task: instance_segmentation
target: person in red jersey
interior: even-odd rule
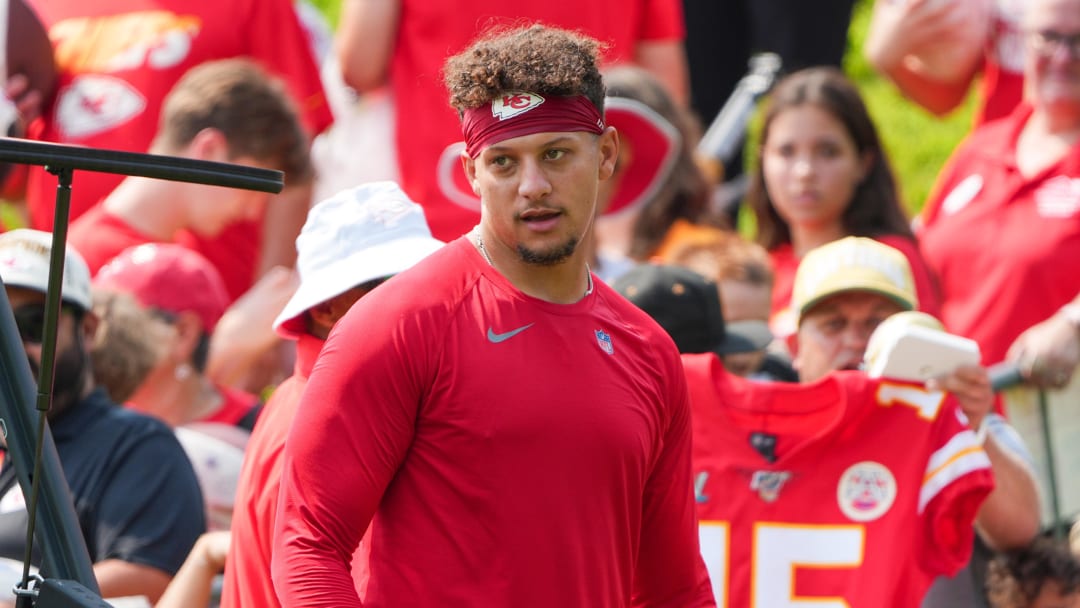
[[[586,243],[596,210],[598,185],[611,177],[618,152],[618,134],[603,122],[604,84],[597,68],[597,41],[579,34],[537,25],[489,33],[446,63],[446,80],[467,144],[461,163],[483,205],[479,226],[359,300],[334,327],[315,365],[285,446],[272,565],[274,585],[283,606],[586,606],[604,608],[639,606],[714,606],[699,554],[691,481],[689,404],[680,360],[672,340],[643,313],[590,273]],[[352,554],[366,530],[369,580],[359,598],[349,571]]]
[[[931,579],[912,573],[952,571],[962,565],[972,544],[972,522],[977,506],[992,486],[989,461],[956,412],[956,401],[913,384],[885,384],[851,372],[803,386],[743,381],[726,369],[719,355],[745,339],[724,327],[714,282],[677,266],[647,265],[625,274],[617,285],[622,293],[661,323],[683,353],[693,410],[695,488],[703,554],[718,606],[780,607],[832,600],[836,606],[914,606]],[[816,353],[827,365],[832,360]]]
[[[870,378],[858,371],[840,371],[807,385],[749,382],[726,372],[713,354],[684,356],[693,407],[695,483],[702,549],[718,605],[777,608],[804,605],[915,608],[937,574],[955,574],[967,561],[973,545],[975,513],[994,483],[989,460],[952,396],[913,384]]]
[[[993,548],[1021,547],[1032,539],[1040,527],[1038,488],[1024,448],[1015,444],[1015,433],[993,412],[994,400],[985,369],[968,366],[925,385],[866,378],[856,371],[865,357],[869,337],[880,323],[894,314],[919,306],[910,266],[904,253],[868,237],[847,237],[810,250],[804,257],[796,274],[791,304],[798,316],[798,353],[793,362],[804,388],[798,389],[748,387],[743,397],[729,398],[728,387],[739,386],[719,376],[712,365],[686,363],[695,416],[695,471],[708,471],[711,481],[700,486],[708,494],[748,468],[757,485],[782,485],[776,501],[767,505],[749,492],[725,504],[698,505],[704,536],[713,531],[709,522],[730,522],[731,549],[758,541],[740,523],[783,522],[825,530],[830,526],[862,535],[864,548],[856,558],[809,550],[841,547],[839,537],[822,536],[804,547],[808,554],[789,557],[800,564],[845,564],[814,569],[815,576],[791,588],[795,596],[842,597],[851,605],[918,606],[938,575],[955,575],[970,559],[976,531]],[[859,485],[850,475],[870,476],[881,495],[868,500],[850,498]],[[763,564],[744,576],[731,576],[731,591],[753,589]],[[716,568],[717,542],[702,541],[711,573]],[[828,497],[807,508],[804,490]],[[955,580],[970,587],[970,574]],[[992,473],[994,489],[986,481]],[[732,552],[731,564],[740,563]]]
[[[300,285],[273,325],[280,336],[298,341],[295,373],[276,388],[247,444],[231,527],[232,535],[221,599],[222,608],[253,606],[265,608],[280,606],[271,578],[270,565],[284,444],[318,355],[331,329],[352,305],[392,275],[402,272],[441,247],[443,243],[431,237],[421,206],[409,200],[394,182],[374,182],[343,191],[313,207],[297,242]],[[365,569],[354,566],[353,575],[359,582]]]
[[[186,72],[208,61],[243,57],[254,61],[285,82],[290,99],[295,103],[309,139],[327,128],[333,120],[310,44],[291,0],[243,0],[224,2],[213,0],[29,0],[46,27],[53,46],[58,74],[57,95],[40,120],[29,128],[29,136],[43,141],[134,152],[149,152],[160,122],[165,97]],[[275,265],[292,266],[295,254],[292,244],[310,204],[311,180],[286,175],[286,188],[257,220],[240,222],[214,237],[188,230],[183,239],[219,267],[232,301],[250,287],[258,277]],[[56,180],[41,167],[30,167],[26,190],[27,208],[32,228],[52,230]],[[114,190],[124,177],[118,174],[76,171],[73,182],[70,219],[74,221]]]

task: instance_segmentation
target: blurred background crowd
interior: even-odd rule
[[[259,570],[228,538],[237,513],[248,513],[244,534],[258,538],[272,498],[274,458],[295,411],[281,409],[258,442],[249,443],[275,402],[299,390],[326,334],[354,301],[414,261],[415,249],[379,249],[401,236],[388,230],[406,202],[423,210],[414,237],[433,247],[465,235],[479,221],[479,200],[462,173],[460,119],[447,103],[441,64],[486,29],[540,22],[583,31],[605,43],[606,120],[621,136],[616,175],[601,187],[592,240],[593,272],[658,319],[684,353],[715,352],[730,373],[756,381],[811,383],[833,370],[861,368],[872,331],[893,313],[922,310],[949,332],[975,341],[983,368],[1006,362],[1020,370],[1027,386],[1000,391],[992,411],[1019,431],[1018,460],[1039,486],[1014,485],[1018,530],[984,529],[960,591],[934,588],[924,606],[1080,606],[1080,564],[1060,537],[1080,510],[1080,484],[1071,478],[1080,462],[1080,213],[1080,0],[594,0],[587,3],[379,0],[5,0],[2,117],[8,137],[231,163],[285,172],[280,195],[77,170],[73,179],[67,272],[55,388],[61,410],[51,419],[62,461],[102,452],[98,464],[64,467],[81,515],[102,520],[84,529],[103,594],[166,606],[252,603],[214,577],[227,563]],[[2,165],[0,273],[33,367],[41,339],[48,233],[52,231],[57,178],[40,166]],[[860,236],[858,256],[883,256],[906,276],[866,277],[842,288],[813,284],[803,261],[816,249]],[[172,435],[167,447],[79,441],[79,427],[101,419],[87,408],[117,404],[140,418],[112,422],[107,434]],[[12,476],[0,477],[0,557],[20,560],[25,512]],[[685,289],[700,280],[709,293],[702,319],[666,296],[650,301],[649,289]],[[183,469],[165,481],[144,471],[158,461]],[[355,254],[365,247],[394,262],[384,266]],[[127,479],[125,487],[102,490],[101,476]],[[185,502],[201,496],[203,508],[185,516]],[[346,259],[365,271],[354,275],[334,264]],[[1044,413],[1054,417],[1052,434],[1040,432]],[[1054,592],[1070,604],[1035,603]],[[818,261],[821,277],[840,259]]]

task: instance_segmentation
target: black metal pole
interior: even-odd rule
[[[0,161],[47,166],[55,170],[66,168],[205,184],[276,193],[280,192],[283,187],[283,173],[279,171],[177,157],[97,149],[0,137]]]
[[[0,428],[4,433],[9,457],[23,492],[29,496],[28,552],[34,536],[41,540],[44,570],[50,577],[72,580],[97,593],[99,589],[67,484],[46,419],[51,400],[56,331],[59,310],[72,179],[75,170],[95,171],[279,193],[284,185],[282,172],[236,165],[165,156],[94,149],[0,137],[0,161],[44,166],[59,177],[47,296],[47,313],[36,408],[31,405],[35,398],[32,375],[5,290],[0,299]],[[38,508],[41,516],[40,534],[32,533]]]
[[[84,538],[78,523],[69,488],[59,461],[51,433],[45,433],[41,448],[40,471],[37,475],[40,485],[39,517],[40,524],[37,536],[41,542],[44,571],[54,576],[76,580],[91,589],[98,590]],[[0,418],[3,424],[7,449],[21,487],[27,495],[32,485],[31,465],[34,461],[36,437],[31,431],[37,426],[39,413],[33,405],[36,390],[32,381],[33,376],[15,322],[5,290],[0,289]]]

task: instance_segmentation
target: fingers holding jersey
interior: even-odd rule
[[[952,394],[956,397],[972,428],[977,428],[985,415],[993,411],[994,401],[994,394],[989,376],[986,368],[976,365],[966,365],[958,367],[950,373],[928,380],[926,384],[927,389],[944,391]]]
[[[29,78],[22,74],[14,74],[7,79],[3,89],[3,93],[13,106],[16,112],[20,128],[31,122],[41,114],[44,97],[41,91],[31,88]]]

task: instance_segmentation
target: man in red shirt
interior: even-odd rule
[[[445,78],[467,142],[462,166],[483,205],[479,226],[362,299],[338,322],[323,348],[302,399],[303,424],[294,424],[286,442],[272,564],[274,585],[282,604],[300,606],[441,606],[457,605],[630,607],[715,605],[700,561],[691,487],[689,406],[680,361],[672,340],[648,317],[591,274],[585,245],[596,210],[598,185],[611,177],[618,152],[618,135],[603,122],[604,86],[597,67],[597,41],[563,30],[534,26],[487,36],[447,62]],[[359,598],[349,571],[351,558],[366,530],[369,579]]]
[[[421,207],[408,199],[395,182],[375,182],[346,190],[314,206],[297,241],[300,285],[273,325],[282,337],[297,340],[297,357],[294,374],[276,388],[248,442],[238,487],[231,529],[232,535],[221,601],[221,607],[257,606],[265,608],[280,606],[271,578],[272,533],[276,514],[284,444],[317,357],[332,328],[354,303],[392,275],[405,270],[444,245],[431,236]],[[358,583],[365,569],[359,563],[352,571]]]
[[[858,371],[874,328],[891,315],[918,306],[911,270],[904,253],[872,239],[849,236],[807,252],[796,273],[791,306],[798,316],[798,351],[794,363],[804,387],[742,385],[706,361],[686,362],[695,416],[695,466],[701,491],[707,496],[748,470],[752,492],[730,501],[699,501],[705,559],[715,577],[724,555],[730,559],[732,594],[760,588],[763,562],[750,571],[740,568],[740,552],[756,546],[757,557],[769,552],[802,564],[830,564],[791,579],[792,593],[814,597],[842,597],[851,605],[917,606],[937,575],[953,575],[968,562],[976,528],[991,547],[1004,548],[1026,545],[1039,529],[1038,484],[1002,420],[992,415],[993,398],[984,369],[963,367],[927,386],[868,377]],[[802,553],[776,552],[776,547],[758,543],[791,543],[796,531],[804,534]],[[861,536],[860,554],[843,553],[843,533]],[[762,521],[794,524],[766,534],[766,524],[749,531],[744,524]],[[866,484],[867,498],[853,493]],[[806,496],[827,496],[809,503]]]
[[[879,321],[916,305],[915,286],[904,254],[873,239],[849,237],[812,250],[804,258],[797,275],[793,304],[800,317],[799,351],[795,361],[803,385],[746,382],[726,371],[716,355],[683,355],[693,410],[695,487],[702,551],[719,605],[761,607],[831,600],[838,605],[916,607],[937,574],[953,574],[968,561],[974,537],[973,522],[996,547],[1016,546],[1028,542],[1038,528],[1038,499],[1033,477],[1000,434],[1000,420],[992,417],[982,442],[975,431],[993,404],[984,371],[967,369],[940,380],[936,387],[891,379],[870,378],[858,371],[869,337]],[[637,284],[633,299],[656,317],[673,336],[713,336],[704,350],[715,350],[733,337],[715,333],[722,314],[707,281],[673,267],[652,267],[651,280]],[[696,333],[687,319],[696,319]]]
[[[55,53],[58,75],[56,98],[29,135],[40,140],[107,149],[147,153],[158,128],[166,95],[186,72],[205,62],[245,56],[284,81],[299,111],[309,139],[329,126],[333,119],[324,93],[311,46],[291,0],[230,1],[204,0],[29,0],[49,32]],[[263,272],[277,264],[292,265],[292,244],[310,204],[310,181],[300,180],[294,185],[288,174],[285,189],[256,221],[245,221],[214,237],[191,232],[184,236],[220,269],[232,300],[244,292]],[[39,166],[30,168],[26,199],[32,227],[51,231],[56,180]],[[98,172],[75,172],[70,218],[74,221],[117,187],[124,176]]]
[[[223,162],[284,171],[290,181],[304,181],[312,177],[307,141],[297,112],[282,83],[248,59],[229,59],[205,63],[187,72],[170,92],[163,104],[161,125],[151,146],[152,153],[202,160]],[[83,254],[93,274],[124,249],[147,242],[172,242],[188,231],[211,238],[220,236],[230,226],[261,216],[270,194],[195,183],[181,183],[129,175],[97,205],[73,221],[67,241]],[[184,245],[201,252],[197,245],[185,240]]]

